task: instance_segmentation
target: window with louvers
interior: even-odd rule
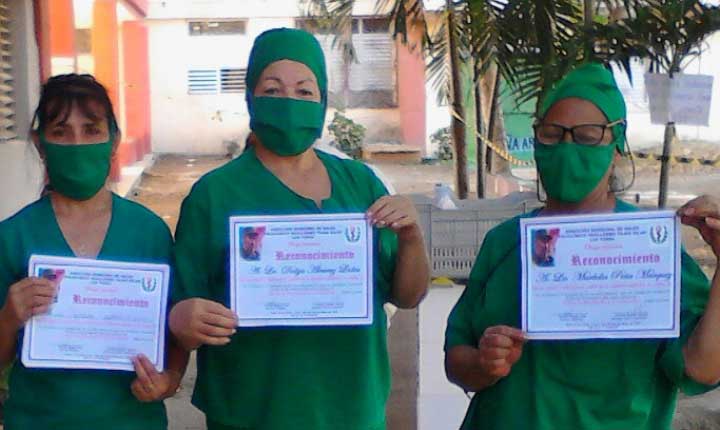
[[[216,69],[192,69],[188,71],[188,94],[193,95],[213,94],[217,94],[218,90],[218,74]]]
[[[397,106],[396,84],[396,55],[394,47],[395,42],[390,31],[390,19],[383,17],[353,18],[352,24],[353,42],[356,59],[348,64],[344,62],[343,54],[335,42],[335,35],[330,33],[319,21],[311,18],[296,19],[296,26],[314,34],[320,43],[326,58],[328,77],[328,99],[330,106],[341,108],[389,108]]]
[[[13,87],[13,78],[11,62],[12,60],[12,49],[10,33],[8,0],[0,0],[0,142],[11,140],[17,138],[15,122],[15,111]]]
[[[224,68],[220,70],[220,93],[245,93],[245,85],[246,69],[242,68]]]

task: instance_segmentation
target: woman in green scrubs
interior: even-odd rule
[[[543,101],[535,131],[535,157],[538,173],[548,197],[544,208],[503,223],[489,232],[478,255],[466,289],[450,314],[446,334],[446,370],[448,378],[466,391],[475,393],[461,429],[506,430],[584,430],[659,430],[670,429],[678,388],[689,394],[701,393],[713,388],[720,378],[720,287],[720,278],[715,277],[712,289],[703,273],[693,259],[682,252],[681,336],[676,339],[559,341],[526,341],[520,329],[520,255],[519,218],[525,217],[636,211],[634,207],[617,199],[611,189],[614,162],[625,150],[625,103],[610,71],[598,64],[588,64],[574,70],[552,88]],[[704,219],[690,212],[682,220],[687,223],[704,224]]]
[[[390,375],[383,304],[389,301],[402,308],[416,307],[425,294],[429,279],[428,263],[414,205],[406,198],[392,196],[364,163],[341,159],[310,148],[322,132],[327,102],[327,76],[322,50],[312,34],[293,29],[274,29],[259,35],[250,54],[246,81],[252,145],[240,157],[203,177],[193,188],[183,204],[176,236],[175,257],[177,280],[170,320],[171,330],[187,349],[198,349],[198,374],[193,403],[206,413],[208,429],[299,430],[379,430],[385,428],[385,404],[389,394]],[[236,328],[235,314],[229,310],[228,253],[228,217],[239,215],[271,215],[340,213],[366,212],[377,228],[374,318],[372,325],[348,327]]]
[[[12,365],[9,383],[9,397],[4,406],[5,430],[51,429],[56,430],[159,430],[167,428],[166,412],[161,400],[173,394],[179,385],[187,360],[187,353],[169,343],[166,372],[158,373],[146,357],[138,356],[134,361],[136,372],[72,370],[28,369],[16,358],[22,346],[24,325],[32,316],[46,313],[57,291],[54,283],[49,280],[27,276],[29,258],[33,254],[133,262],[169,263],[172,244],[171,234],[162,220],[143,206],[117,196],[105,188],[112,155],[120,139],[120,134],[106,90],[90,76],[70,74],[50,78],[44,86],[36,113],[32,137],[47,171],[47,187],[43,196],[0,224],[0,366]]]

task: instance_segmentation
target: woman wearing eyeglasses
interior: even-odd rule
[[[670,428],[678,388],[691,395],[707,391],[720,380],[720,307],[719,287],[710,287],[707,279],[692,258],[682,253],[681,337],[674,339],[563,341],[526,341],[520,328],[520,242],[518,217],[504,223],[489,232],[477,258],[466,289],[450,314],[446,335],[446,372],[449,379],[466,391],[475,393],[461,429],[505,430],[606,429],[658,430]],[[574,70],[552,88],[543,101],[535,128],[535,158],[539,177],[547,193],[546,206],[521,217],[527,217],[635,211],[634,207],[617,199],[611,187],[614,166],[625,152],[625,103],[610,71],[598,64],[588,64]],[[690,213],[682,221],[692,225],[704,222]]]

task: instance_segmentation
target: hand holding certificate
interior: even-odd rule
[[[522,280],[522,327],[529,339],[638,338],[678,337],[679,332],[680,278],[680,242],[679,223],[673,212],[659,212],[645,213],[631,213],[564,217],[530,218],[521,220]]]
[[[230,222],[231,254],[231,308],[238,315],[238,326],[368,325],[373,322],[373,288],[372,231],[364,214],[336,214],[330,215],[273,216],[261,217],[231,217]]]
[[[56,299],[48,313],[31,318],[25,327],[21,361],[27,367],[123,370],[134,371],[132,358],[143,353],[160,372],[164,368],[165,318],[169,276],[169,267],[165,265],[114,262],[54,257],[32,256],[29,266],[29,275],[46,278],[56,283],[57,287]]]

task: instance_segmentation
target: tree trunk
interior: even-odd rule
[[[536,103],[536,111],[539,111],[542,101],[547,90],[553,83],[550,78],[553,69],[558,66],[555,63],[556,56],[554,43],[556,29],[553,20],[555,16],[555,10],[554,3],[543,0],[534,0],[535,25],[535,29],[541,60],[542,67],[540,87],[541,87]]]
[[[660,179],[658,203],[658,207],[661,209],[665,208],[667,204],[667,196],[669,181],[670,159],[672,152],[672,146],[674,139],[675,141],[676,133],[675,124],[671,122],[666,124],[661,165]]]
[[[496,73],[493,86],[490,102],[490,117],[488,123],[488,140],[500,147],[506,149],[506,136],[503,116],[500,98],[500,82],[501,78],[498,72]],[[488,171],[492,174],[497,174],[505,172],[509,170],[509,163],[494,151],[487,151],[487,159]]]
[[[671,121],[666,124],[663,147],[663,152],[661,162],[660,181],[659,186],[658,207],[661,209],[665,208],[667,204],[667,195],[669,184],[670,158],[672,154],[672,146],[676,137],[676,132],[675,123]],[[679,73],[680,72],[679,68],[671,68],[668,74],[670,80],[672,80],[675,73]]]
[[[584,0],[584,27],[586,32],[592,31],[593,21],[593,0]],[[594,41],[588,39],[587,44],[585,47],[585,58],[590,58],[593,56],[594,48]]]
[[[487,163],[486,158],[486,144],[483,138],[485,134],[483,117],[482,98],[482,88],[479,76],[476,76],[474,84],[475,105],[476,113],[476,134],[477,152],[476,156],[477,172],[477,197],[481,199],[485,198],[485,188]]]
[[[465,131],[463,116],[462,91],[461,84],[461,71],[455,22],[454,9],[452,0],[446,0],[448,40],[450,55],[451,89],[451,103],[450,103],[452,127],[452,134],[455,152],[454,155],[456,175],[456,190],[457,196],[461,199],[467,199],[468,193],[467,156],[466,152]]]

